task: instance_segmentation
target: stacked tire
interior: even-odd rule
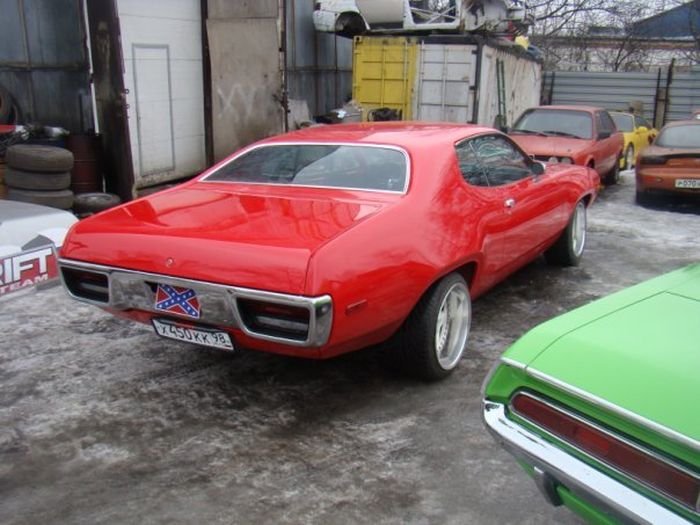
[[[7,188],[7,199],[43,205],[66,210],[73,206],[74,196],[70,189],[71,179],[70,171],[73,167],[74,160],[73,155],[70,151],[59,147],[40,145],[21,144],[12,146],[7,149],[5,160],[7,165],[5,173],[5,184]]]

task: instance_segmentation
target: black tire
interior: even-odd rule
[[[8,187],[32,190],[58,190],[69,189],[72,175],[68,172],[57,173],[47,172],[35,172],[25,171],[9,167],[5,173],[5,183]]]
[[[428,290],[413,310],[391,342],[388,357],[397,360],[395,364],[411,375],[427,381],[439,380],[448,376],[456,367],[463,354],[469,334],[471,319],[471,301],[466,281],[458,274],[452,273],[442,279]],[[452,325],[446,327],[442,344],[438,340],[439,327],[442,311],[450,308],[446,301],[455,294],[454,298],[463,302],[457,306],[462,310],[454,317],[460,323],[454,333]],[[450,345],[453,349],[442,362],[439,356],[440,351],[438,347],[450,342],[455,337]]]
[[[624,158],[625,160],[624,165],[624,169],[627,170],[634,166],[634,147],[631,143],[625,151],[625,154]]]
[[[646,192],[642,191],[636,191],[635,196],[635,203],[641,206],[646,206],[652,204],[653,200],[652,196]]]
[[[13,188],[8,188],[7,195],[7,199],[10,200],[25,202],[47,206],[60,209],[67,210],[72,207],[74,196],[72,191],[68,190],[44,191],[35,191]]]
[[[61,147],[27,144],[20,144],[9,147],[6,153],[6,162],[8,166],[22,170],[30,171],[49,172],[63,172],[70,171],[73,167],[74,161],[73,154],[69,151]]]
[[[557,240],[545,253],[545,258],[548,264],[563,266],[578,266],[583,255],[586,241],[586,206],[583,201],[579,201],[576,206],[565,229]]]
[[[94,192],[96,193],[88,193],[76,194],[73,205],[73,209],[76,214],[81,214],[96,213],[113,207],[121,203],[121,199],[117,195],[106,193]]]
[[[620,183],[620,157],[618,156],[614,165],[613,169],[606,174],[605,179],[605,183],[608,185],[614,185]]]

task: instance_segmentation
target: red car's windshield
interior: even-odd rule
[[[406,155],[400,150],[377,146],[363,146],[324,144],[276,144],[255,148],[236,158],[207,177],[205,181],[217,181],[309,186],[377,190],[397,192],[405,191],[408,179]]]
[[[512,131],[516,133],[520,132],[559,136],[565,136],[574,138],[589,139],[593,137],[592,115],[588,112],[572,110],[538,109],[527,110],[518,120],[513,127]]]

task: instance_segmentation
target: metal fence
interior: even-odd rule
[[[700,69],[695,69],[688,73],[675,73],[672,65],[653,72],[558,72],[547,72],[544,77],[542,92],[542,102],[546,104],[569,104],[598,106],[611,110],[625,110],[634,108],[649,120],[653,120],[657,126],[661,126],[667,122],[689,118],[693,109],[700,108]]]
[[[287,42],[287,67],[289,98],[306,100],[312,115],[319,115],[341,106],[352,94],[352,39],[315,31],[312,21],[313,2],[296,0],[288,3]]]

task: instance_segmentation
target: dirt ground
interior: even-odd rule
[[[348,524],[569,524],[581,522],[565,509],[549,507],[513,459],[493,442],[480,421],[480,385],[487,372],[508,344],[538,323],[611,292],[700,259],[700,206],[670,202],[644,208],[635,205],[633,175],[625,173],[620,186],[606,189],[589,212],[589,242],[582,266],[568,269],[553,268],[538,260],[474,303],[473,329],[465,359],[449,380],[433,384],[419,383],[385,372],[372,352],[360,352],[328,362],[312,362],[250,352],[233,354],[166,341],[155,336],[150,328],[117,320],[93,307],[72,301],[57,287],[0,303],[0,325],[4,331],[0,348],[0,522],[5,524],[202,523]]]

